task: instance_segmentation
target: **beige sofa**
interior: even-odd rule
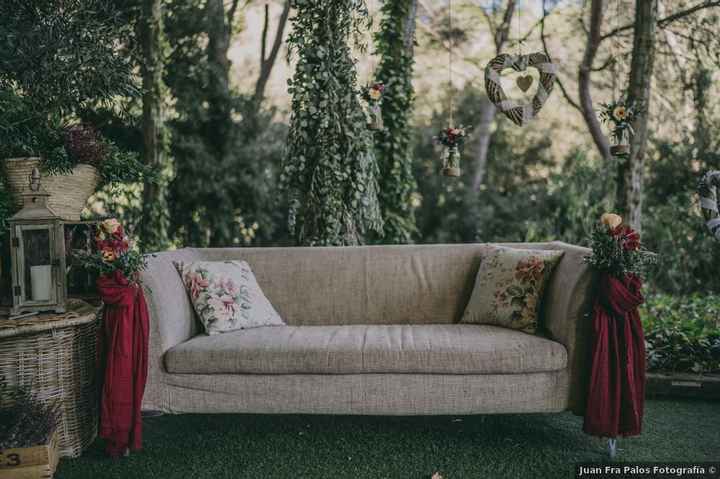
[[[149,374],[143,407],[173,413],[283,413],[391,415],[472,414],[574,411],[582,413],[586,383],[589,340],[588,310],[593,276],[581,259],[589,250],[562,243],[509,244],[505,246],[565,250],[544,295],[541,320],[545,328],[543,335],[535,336],[494,326],[457,324],[471,293],[478,268],[488,244],[381,246],[330,248],[272,248],[183,249],[152,256],[143,275],[150,311],[150,343]],[[251,265],[262,289],[288,326],[258,328],[210,336],[201,333],[185,290],[172,261],[244,259]]]

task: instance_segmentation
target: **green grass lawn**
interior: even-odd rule
[[[486,478],[539,478],[572,477],[574,463],[606,461],[605,441],[587,436],[581,432],[582,419],[567,413],[555,414],[505,415],[459,417],[393,417],[270,415],[193,415],[165,416],[145,419],[144,451],[116,461],[104,457],[102,443],[97,440],[81,458],[62,460],[56,479],[167,479],[336,478],[371,479],[428,478],[437,470],[447,479]],[[643,435],[619,440],[619,461],[707,461],[720,459],[720,402],[680,400],[649,400],[647,406]]]

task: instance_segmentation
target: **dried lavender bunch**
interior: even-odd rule
[[[92,125],[81,123],[67,127],[65,131],[65,149],[69,156],[79,164],[89,164],[98,167],[104,158],[107,152],[107,146],[97,130]]]
[[[0,397],[2,401],[0,405],[0,449],[27,447],[46,443],[59,424],[60,408],[58,403],[51,403],[47,404],[41,401],[34,395],[22,389],[8,386],[4,380],[0,377]]]

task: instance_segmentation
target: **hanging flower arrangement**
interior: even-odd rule
[[[384,127],[383,123],[381,106],[383,94],[385,90],[385,85],[381,82],[377,82],[365,88],[364,93],[364,100],[368,103],[369,109],[368,113],[369,115],[368,128],[372,130],[382,130]]]
[[[433,139],[435,143],[443,146],[442,156],[441,157],[443,165],[442,170],[442,174],[446,176],[457,177],[461,176],[460,161],[460,154],[459,147],[463,145],[468,135],[469,127],[461,126],[457,127],[449,127],[440,131]]]
[[[602,109],[599,114],[600,120],[611,128],[611,133],[614,143],[611,147],[611,153],[615,156],[621,157],[629,155],[630,149],[630,137],[635,133],[631,124],[639,110],[634,103],[629,103],[624,100],[614,101],[614,102],[601,104]]]

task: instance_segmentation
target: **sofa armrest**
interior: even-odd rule
[[[165,377],[167,373],[163,360],[163,356],[167,350],[197,334],[197,327],[193,310],[184,286],[173,262],[178,261],[190,262],[198,259],[194,249],[187,248],[147,256],[147,268],[140,274],[149,312],[149,337],[148,376],[143,403],[143,409],[167,410],[168,398]]]
[[[552,339],[561,343],[566,347],[568,355],[569,387],[568,408],[576,414],[580,414],[584,412],[589,374],[589,365],[591,353],[591,322],[590,315],[596,284],[596,275],[583,258],[591,253],[590,249],[559,242],[552,242],[552,249],[563,250],[564,254],[553,275],[543,300],[543,315],[545,327]]]

